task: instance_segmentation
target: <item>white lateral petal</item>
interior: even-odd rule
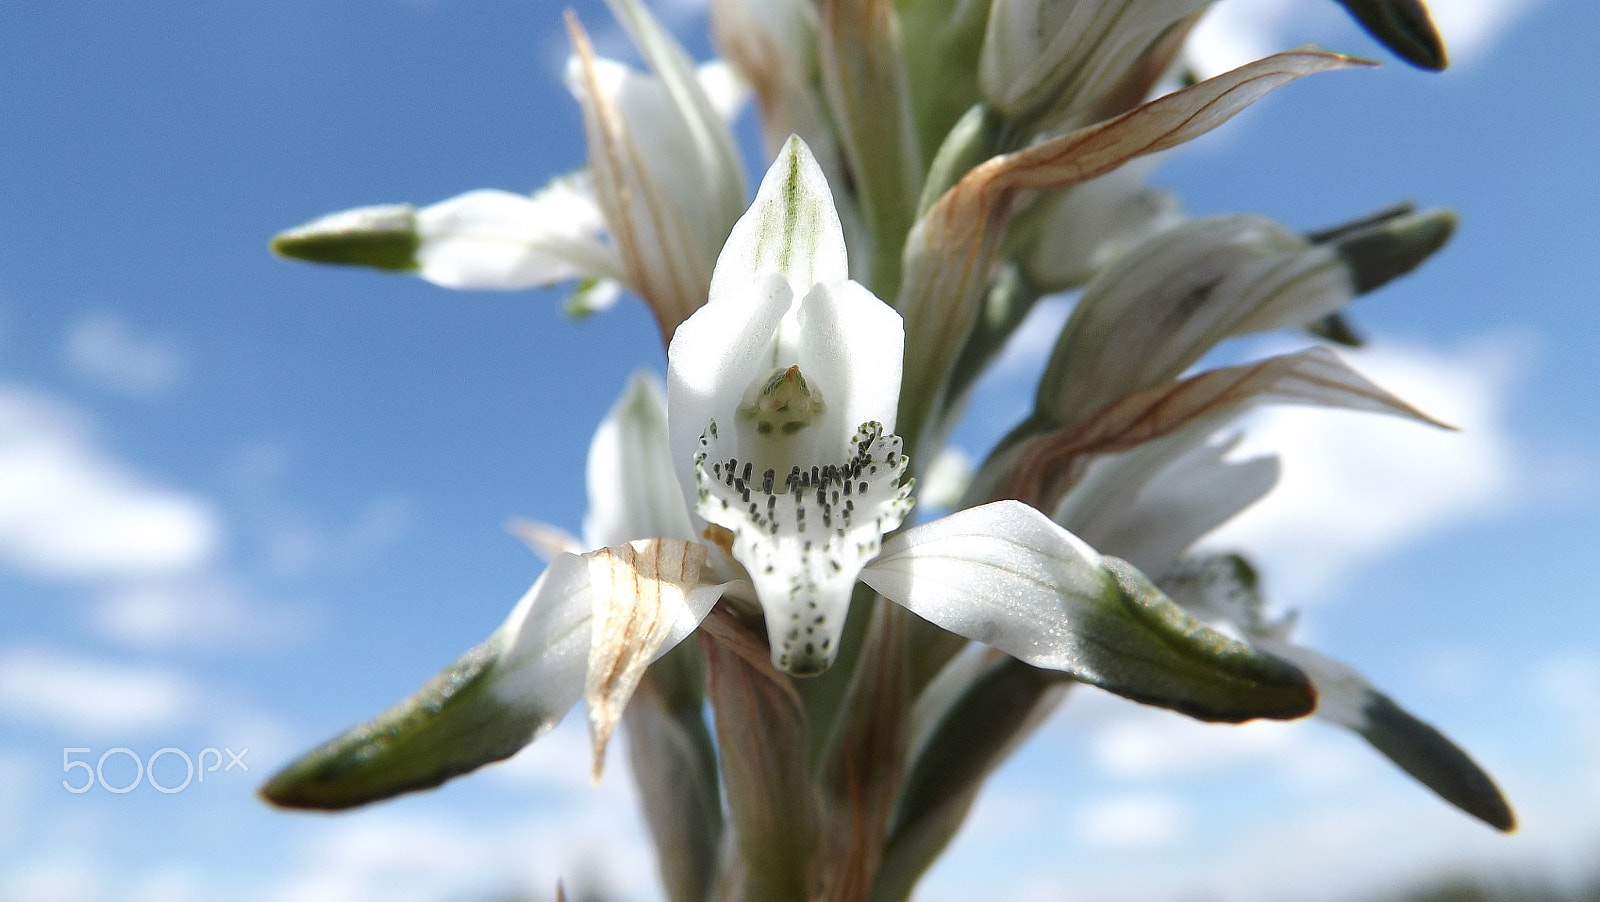
[[[903,533],[886,542],[880,556],[862,571],[860,580],[890,599],[942,628],[993,647],[1036,666],[1068,670],[1081,661],[1083,640],[1070,629],[1075,619],[1074,606],[1093,603],[1115,588],[1096,551],[1031,507],[1015,501],[1000,501],[961,511]]]
[[[827,431],[842,438],[862,423],[878,422],[886,433],[894,433],[901,379],[904,338],[903,320],[900,315],[858,282],[848,281],[819,285],[803,299],[799,316],[800,335],[797,364],[821,392],[827,404]],[[832,456],[843,452],[844,448],[826,450]]]
[[[586,548],[601,548],[652,537],[692,540],[696,537],[672,465],[665,394],[657,377],[643,370],[634,376],[628,388],[599,426],[592,441],[587,464],[588,511],[584,521],[584,543]]]
[[[489,189],[473,191],[419,210],[415,216],[420,244],[415,255],[421,277],[444,287],[462,289],[515,289],[551,284],[574,277],[617,278],[621,271],[614,250],[603,240],[604,224],[587,184],[581,177],[561,178],[531,197]]]
[[[708,304],[679,325],[668,350],[668,420],[673,460],[686,501],[692,505],[696,496],[693,459],[702,432],[712,420],[731,424],[747,387],[762,374],[779,363],[773,356],[773,339],[793,300],[787,281],[771,273],[764,282],[745,282],[741,303]],[[733,455],[746,454],[742,449],[732,449]]]

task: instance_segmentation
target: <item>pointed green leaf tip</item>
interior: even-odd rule
[[[512,709],[497,700],[487,686],[499,653],[497,637],[472,649],[406,700],[368,722],[351,729],[288,765],[264,785],[259,793],[267,802],[290,809],[343,810],[408,792],[435,787],[453,777],[515,753],[562,715]]]
[[[408,205],[385,205],[358,208],[328,215],[277,235],[270,243],[271,250],[280,256],[309,262],[348,265],[361,265],[388,271],[410,271],[419,268],[415,255],[421,243],[416,227],[415,209]]]
[[[1448,65],[1448,56],[1442,39],[1423,0],[1337,0],[1369,33],[1397,55],[1420,68],[1442,72]]]
[[[1407,205],[1400,205],[1360,221],[1307,236],[1314,243],[1332,245],[1349,270],[1353,288],[1357,294],[1366,294],[1415,269],[1446,244],[1453,235],[1457,222],[1454,211],[1440,209],[1416,212]]]
[[[1516,822],[1511,808],[1491,778],[1469,756],[1435,728],[1411,715],[1382,693],[1368,691],[1361,711],[1365,721],[1358,731],[1370,744],[1398,766],[1452,805],[1503,832],[1515,830]]]
[[[1104,568],[1113,578],[1121,604],[1120,614],[1147,630],[1139,645],[1106,657],[1104,688],[1130,699],[1175,710],[1203,721],[1240,722],[1256,718],[1291,719],[1311,714],[1318,701],[1311,679],[1295,665],[1206,627],[1156,588],[1143,574],[1126,562],[1108,556],[1103,559]],[[1114,673],[1110,662],[1119,661]]]

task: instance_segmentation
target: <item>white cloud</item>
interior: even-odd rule
[[[178,673],[163,669],[113,664],[43,649],[17,649],[0,653],[0,717],[47,725],[61,730],[100,733],[118,730],[144,730],[172,726],[191,717],[201,694],[196,686]]]
[[[364,811],[317,831],[306,846],[297,873],[265,895],[276,902],[340,902],[351,899],[431,900],[448,898],[551,897],[559,879],[570,889],[603,890],[607,899],[658,899],[654,862],[633,814],[594,804],[543,801],[535,815],[509,821],[483,818],[468,823],[451,817],[391,813],[383,809]]]
[[[79,320],[70,331],[66,343],[66,360],[73,371],[102,388],[130,396],[147,399],[167,394],[180,383],[184,369],[184,360],[170,342],[140,334],[118,317],[102,314]]]
[[[289,578],[301,577],[324,568],[351,568],[369,563],[379,554],[402,540],[411,531],[416,519],[416,504],[410,497],[387,495],[370,501],[345,523],[332,526],[317,522],[274,501],[267,502],[259,518],[263,521],[263,550],[268,569],[277,576]]]
[[[1275,491],[1205,541],[1209,546],[1243,548],[1256,556],[1269,577],[1273,597],[1298,604],[1316,598],[1357,567],[1422,536],[1493,512],[1511,503],[1517,483],[1518,458],[1504,420],[1504,409],[1518,354],[1515,342],[1500,339],[1452,352],[1385,344],[1343,355],[1362,374],[1421,409],[1461,428],[1455,433],[1394,418],[1361,413],[1277,406],[1257,411],[1240,423],[1246,436],[1234,454],[1238,459],[1277,452],[1283,461],[1282,478]]]
[[[1077,837],[1088,846],[1100,848],[1150,848],[1168,845],[1180,840],[1188,829],[1188,811],[1176,798],[1157,794],[1138,794],[1101,799],[1089,803],[1084,809],[1076,828]]]
[[[1191,33],[1186,49],[1191,63],[1202,76],[1215,75],[1291,46],[1287,33],[1298,15],[1313,16],[1324,21],[1328,18],[1326,9],[1312,7],[1300,0],[1229,0],[1229,2],[1214,4]]]
[[[1291,750],[1296,742],[1295,727],[1284,723],[1258,722],[1235,726],[1208,724],[1164,712],[1148,712],[1135,710],[1096,731],[1091,740],[1091,753],[1096,763],[1105,773],[1120,777],[1153,778],[1204,773],[1227,767],[1273,759]]]
[[[270,649],[280,647],[301,637],[308,627],[306,614],[281,606],[260,603],[235,579],[209,574],[173,580],[130,583],[108,592],[97,605],[93,617],[94,626],[105,636],[131,647],[156,650],[189,649],[208,651],[243,648]]]
[[[1444,38],[1453,61],[1463,61],[1478,57],[1492,46],[1516,20],[1536,5],[1536,0],[1429,0],[1428,4],[1436,24]]]
[[[30,574],[62,578],[91,578],[145,576],[188,570],[205,560],[219,540],[219,525],[210,507],[198,498],[152,485],[107,456],[96,445],[80,414],[65,404],[20,388],[0,386],[0,561]]]
[[[1215,4],[1192,33],[1187,48],[1192,63],[1203,75],[1214,75],[1263,56],[1309,42],[1328,44],[1348,40],[1357,27],[1342,11],[1329,4],[1314,5],[1301,0],[1230,0]],[[1470,62],[1486,53],[1517,19],[1536,5],[1537,0],[1428,0],[1434,21],[1445,41],[1453,67]]]
[[[105,898],[106,887],[95,864],[78,856],[62,855],[39,861],[26,862],[11,872],[0,877],[0,894],[6,898],[34,900],[34,902],[72,902]]]

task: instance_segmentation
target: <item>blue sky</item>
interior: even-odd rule
[[[543,894],[564,874],[649,900],[652,868],[621,767],[592,789],[576,719],[515,760],[435,792],[338,818],[276,814],[253,800],[254,786],[284,758],[396,700],[496,626],[542,566],[503,526],[515,514],[578,529],[588,436],[635,367],[663,365],[652,322],[635,301],[577,323],[563,317],[557,293],[455,294],[406,278],[288,264],[266,253],[267,236],[322,213],[366,203],[438,200],[478,186],[527,190],[583,161],[577,109],[558,81],[565,51],[558,4],[409,0],[81,6],[21,0],[0,7],[0,514],[0,897],[27,899],[203,899],[476,898],[514,888]],[[1382,70],[1309,78],[1163,163],[1155,176],[1197,214],[1254,210],[1309,230],[1404,200],[1461,211],[1456,240],[1420,273],[1358,302],[1354,318],[1376,340],[1356,366],[1464,431],[1452,435],[1358,418],[1269,412],[1251,424],[1250,448],[1286,455],[1282,495],[1217,538],[1258,552],[1276,599],[1305,610],[1306,635],[1458,739],[1502,779],[1525,824],[1511,839],[1492,834],[1417,789],[1350,736],[1316,724],[1211,728],[1081,691],[1000,776],[922,898],[1130,899],[1344,897],[1441,867],[1516,867],[1567,875],[1600,848],[1600,627],[1591,580],[1600,540],[1600,405],[1595,404],[1598,185],[1591,48],[1600,8],[1572,0],[1435,3],[1458,63],[1439,77],[1390,61],[1324,0],[1228,0],[1218,8],[1263,25],[1253,39],[1265,51],[1309,41],[1387,60]],[[218,770],[178,793],[64,790],[63,748],[92,763],[119,746],[147,759],[160,748],[245,750],[248,772]],[[975,447],[1003,425],[1040,350],[1014,347],[963,437]],[[699,56],[710,53],[696,4],[680,0],[659,8]],[[626,52],[599,2],[572,4],[608,52]],[[127,755],[104,765],[113,786],[133,778]],[[1229,352],[1256,355],[1287,339],[1275,336]]]

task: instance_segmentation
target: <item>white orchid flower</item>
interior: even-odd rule
[[[638,382],[603,425],[591,451],[588,541],[609,543],[595,551],[559,554],[496,633],[406,702],[305,756],[269,783],[263,794],[284,806],[340,808],[427,786],[512,753],[554,725],[581,698],[587,701],[598,759],[646,665],[692,633],[720,597],[764,614],[774,667],[797,676],[815,675],[832,664],[857,582],[950,632],[988,644],[1021,660],[1138,697],[1167,701],[1190,691],[1183,680],[1174,689],[1166,657],[1186,669],[1224,639],[1176,615],[1176,607],[1133,586],[1126,571],[1032,508],[1011,500],[968,509],[885,540],[911,509],[909,466],[894,428],[903,346],[900,316],[849,277],[843,236],[825,177],[803,141],[791,137],[719,256],[707,304],[682,324],[671,344],[665,421],[657,392]],[[1310,707],[1310,695],[1299,672],[1226,649],[1217,657],[1230,685],[1261,685],[1292,716]]]
[[[624,285],[650,304],[666,335],[704,299],[714,257],[743,206],[745,186],[728,123],[742,109],[749,91],[726,63],[717,59],[695,68],[683,50],[637,0],[611,0],[613,10],[635,40],[652,71],[646,74],[594,54],[580,26],[571,21],[574,52],[567,68],[567,84],[583,110],[590,147],[589,168],[557,178],[530,196],[494,189],[478,189],[419,209],[406,204],[363,207],[324,216],[275,237],[272,247],[281,254],[314,262],[351,263],[413,273],[435,284],[451,289],[514,290],[580,280],[579,307],[589,310],[607,307]]]

